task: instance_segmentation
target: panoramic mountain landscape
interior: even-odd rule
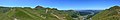
[[[35,8],[25,7],[8,7],[0,6],[0,17],[1,15],[0,20],[120,20],[120,16],[119,18],[120,14],[119,16],[120,12],[120,6],[114,6],[108,9],[102,10],[59,10],[56,8],[45,8],[41,6],[36,6]]]
[[[120,20],[120,0],[0,0],[0,20]]]

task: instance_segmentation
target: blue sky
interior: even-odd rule
[[[16,6],[21,7],[32,7],[33,8],[38,5],[44,6],[44,7],[57,8],[60,10],[67,10],[71,9],[76,10],[101,10],[106,9],[112,7],[110,6],[119,5],[120,7],[120,0],[0,0],[0,6],[5,6],[14,7],[18,7]]]

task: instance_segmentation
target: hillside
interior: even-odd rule
[[[4,7],[1,7],[0,10],[0,20],[74,20],[71,18],[78,17],[76,16],[80,14],[75,14],[77,13],[71,10],[62,11],[64,10],[58,10],[55,8],[46,8],[39,6],[34,7],[36,8],[24,7],[25,8],[17,7],[5,7],[5,10]]]
[[[92,20],[120,20],[120,6],[114,6],[110,8],[103,11],[102,11],[94,16],[93,15]]]

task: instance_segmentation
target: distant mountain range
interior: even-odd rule
[[[81,16],[93,14],[91,15],[94,15],[100,12],[101,11],[103,10],[77,10],[77,12],[79,12]]]

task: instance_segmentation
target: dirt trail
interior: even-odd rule
[[[26,14],[33,18],[39,18],[37,17],[36,17],[25,11],[26,10],[19,9],[19,10],[24,12]]]
[[[65,20],[62,18],[61,18],[58,16],[52,13],[51,14],[61,20]]]
[[[33,11],[28,9],[24,9],[27,11],[33,14],[37,14],[35,15],[38,16],[44,19],[47,17],[43,17],[41,14],[40,16],[40,13],[35,12],[37,11]]]

